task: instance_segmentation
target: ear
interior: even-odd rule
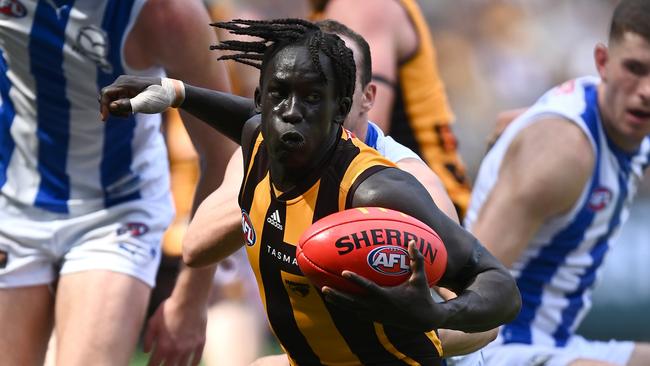
[[[343,124],[351,108],[351,98],[347,97],[344,97],[339,100],[338,105],[335,116],[334,117],[334,121],[339,124]]]
[[[257,113],[261,113],[261,93],[259,87],[256,87],[254,94],[255,112]]]
[[[373,106],[376,98],[377,86],[373,82],[369,82],[364,89],[362,97],[362,110],[364,113],[369,111]]]
[[[594,52],[594,57],[595,65],[600,77],[604,81],[606,81],[606,73],[607,75],[606,68],[607,63],[609,60],[609,52],[607,46],[602,43],[596,45]]]

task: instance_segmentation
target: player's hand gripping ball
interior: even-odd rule
[[[296,254],[298,264],[302,272],[319,290],[324,285],[351,293],[359,293],[363,291],[359,286],[341,276],[342,270],[348,270],[375,282],[381,286],[396,286],[408,279],[411,275],[408,244],[412,239],[424,258],[426,274],[429,286],[435,285],[445,272],[447,261],[447,254],[445,246],[436,232],[420,221],[399,211],[375,207],[350,209],[332,214],[317,221],[303,233],[299,241]]]

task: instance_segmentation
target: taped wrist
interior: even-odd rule
[[[185,98],[185,90],[183,82],[179,80],[167,78],[161,78],[161,85],[151,85],[142,92],[130,100],[133,113],[160,113],[171,107],[177,108],[181,105]]]

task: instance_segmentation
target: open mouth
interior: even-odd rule
[[[283,133],[280,137],[280,140],[284,146],[290,149],[297,149],[303,146],[305,142],[304,136],[300,133],[293,131]]]
[[[639,119],[646,119],[650,118],[650,111],[643,110],[639,109],[628,109],[628,113],[635,117]]]

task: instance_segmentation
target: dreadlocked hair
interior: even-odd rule
[[[256,37],[262,39],[257,41],[226,40],[211,46],[210,50],[221,50],[235,52],[221,56],[217,60],[231,60],[263,70],[270,59],[281,49],[290,45],[304,45],[308,48],[312,61],[323,80],[327,82],[326,76],[322,69],[319,56],[320,51],[330,58],[336,72],[334,73],[338,94],[343,97],[352,97],[355,85],[356,69],[352,52],[339,37],[333,34],[322,32],[318,26],[311,22],[301,19],[287,18],[289,19],[261,20],[253,20],[237,19],[226,22],[217,22],[210,25],[229,31],[232,34]],[[260,83],[263,74],[260,74]]]

